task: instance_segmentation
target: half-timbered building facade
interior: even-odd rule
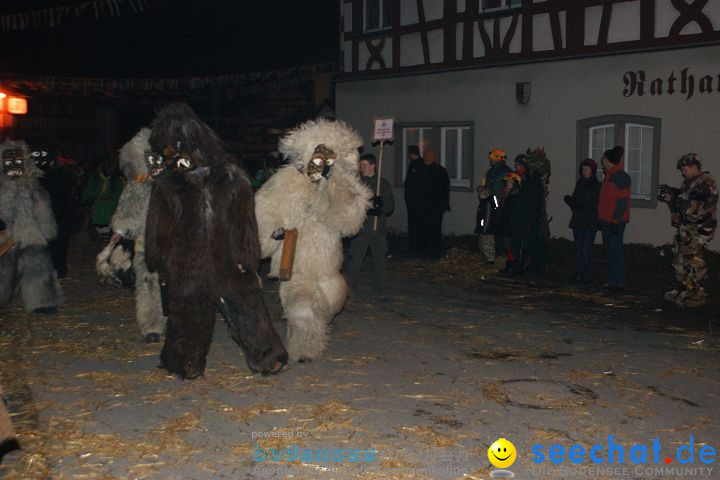
[[[486,155],[491,148],[505,148],[510,159],[530,147],[544,147],[552,163],[549,204],[552,235],[568,237],[570,212],[561,199],[574,188],[578,164],[588,156],[598,160],[604,150],[618,144],[626,149],[625,166],[633,181],[631,221],[626,234],[627,241],[661,244],[671,241],[672,231],[667,208],[655,200],[659,183],[680,184],[676,161],[683,153],[698,152],[705,168],[720,178],[720,0],[341,0],[341,77],[336,86],[337,116],[353,124],[369,139],[374,116],[395,118],[395,144],[385,148],[383,172],[401,193],[406,166],[405,147],[412,144],[434,149],[451,177],[451,212],[445,217],[444,232],[462,234],[473,232],[477,202],[475,188],[487,169]],[[405,209],[399,208],[389,224],[401,231],[406,229]],[[720,249],[720,240],[716,238],[710,248]]]

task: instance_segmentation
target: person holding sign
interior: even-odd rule
[[[367,212],[367,217],[360,232],[351,240],[350,253],[347,269],[348,282],[351,288],[356,288],[359,272],[369,247],[372,257],[372,275],[373,293],[378,300],[388,299],[384,292],[385,268],[385,260],[388,246],[387,241],[387,233],[385,217],[390,216],[394,210],[394,199],[392,186],[388,181],[376,174],[376,157],[372,154],[365,154],[360,157],[359,166],[362,182],[375,192],[380,192],[371,199],[372,207]]]

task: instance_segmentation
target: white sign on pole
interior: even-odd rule
[[[374,122],[373,141],[392,141],[393,137],[393,130],[394,118],[375,118]]]

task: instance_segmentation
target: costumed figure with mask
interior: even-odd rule
[[[11,247],[0,256],[0,305],[4,305],[11,300],[17,275],[26,312],[45,313],[56,313],[57,307],[62,302],[62,295],[56,272],[53,266],[48,244],[57,235],[57,226],[52,212],[49,195],[41,186],[38,179],[43,174],[36,166],[25,143],[21,141],[7,140],[0,145],[0,154],[3,172],[0,176],[0,216],[6,225],[7,234],[13,243]]]
[[[263,257],[272,257],[270,276],[278,276],[283,247],[283,232],[292,229],[297,229],[297,241],[291,278],[280,283],[279,293],[288,327],[287,344],[291,359],[301,361],[310,360],[318,356],[328,344],[328,323],[343,308],[347,295],[347,283],[340,272],[343,259],[341,239],[356,234],[362,226],[373,194],[361,181],[358,172],[358,148],[363,144],[360,136],[344,122],[320,119],[304,123],[280,139],[279,150],[290,162],[269,179],[256,194],[256,209]]]
[[[163,312],[158,274],[149,272],[145,260],[145,229],[153,179],[165,170],[165,166],[162,155],[152,154],[149,141],[150,128],[143,128],[119,150],[119,165],[128,182],[120,198],[111,222],[112,236],[109,243],[97,257],[96,266],[101,283],[119,286],[134,282],[136,302],[136,317],[141,332],[147,342],[158,342],[165,329],[166,318]]]
[[[53,264],[59,278],[63,278],[67,273],[67,255],[71,235],[77,232],[81,226],[82,215],[76,199],[74,181],[71,173],[58,164],[59,149],[56,141],[51,138],[39,135],[32,135],[26,139],[36,166],[44,173],[40,178],[40,183],[50,196],[52,211],[57,224],[57,236],[49,244]]]
[[[244,351],[247,363],[252,371],[265,374],[279,372],[287,361],[287,353],[271,323],[257,271],[261,259],[253,193],[247,174],[233,163],[216,134],[186,104],[171,104],[160,111],[152,124],[150,139],[152,151],[163,156],[167,170],[153,181],[145,233],[145,258],[149,272],[158,272],[168,313],[165,341],[161,355],[162,367],[184,378],[195,378],[204,372],[214,329],[216,310],[226,318],[231,337]]]

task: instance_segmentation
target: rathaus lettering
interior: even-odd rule
[[[635,71],[628,71],[624,74],[623,79],[624,86],[623,93],[624,97],[651,95],[651,96],[670,95],[677,93],[684,96],[688,100],[696,94],[703,94],[720,93],[720,74],[714,75],[706,75],[697,77],[689,72],[689,68],[684,68],[677,74],[673,70],[667,78],[658,77],[647,81],[645,71],[641,70]]]

